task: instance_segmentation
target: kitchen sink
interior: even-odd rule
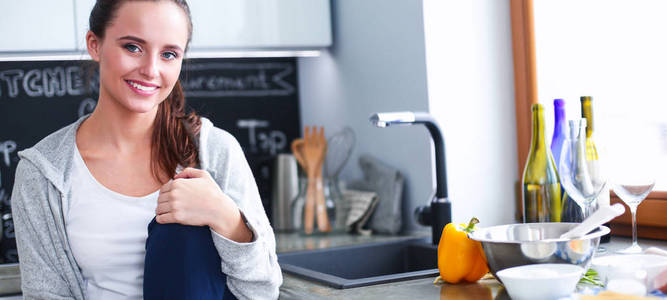
[[[384,242],[315,250],[284,253],[278,255],[278,261],[283,271],[293,275],[325,284],[329,286],[342,289],[435,276],[438,274],[437,263],[437,247],[430,244],[430,239],[420,238],[404,240]]]

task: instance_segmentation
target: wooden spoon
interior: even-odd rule
[[[327,144],[324,132],[324,128],[320,127],[318,132],[316,127],[311,128],[306,126],[305,130],[304,145],[304,155],[305,161],[308,167],[308,176],[309,180],[308,187],[315,199],[318,230],[322,232],[329,232],[332,230],[326,211],[326,206],[324,194],[322,175],[322,168],[327,149]]]
[[[296,159],[299,164],[304,169],[302,170],[307,170],[307,167],[306,162],[304,158],[303,153],[304,140],[300,138],[298,138],[292,141],[291,148],[292,152]]]
[[[306,199],[305,203],[303,220],[304,227],[304,231],[306,234],[310,234],[313,232],[314,222],[314,210],[315,202],[313,192],[315,191],[311,187],[310,172],[308,166],[308,162],[305,157],[305,139],[296,139],[291,143],[291,148],[294,155],[298,162],[306,172],[309,178],[309,182],[308,187],[306,193]]]

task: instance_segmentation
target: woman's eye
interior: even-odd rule
[[[139,52],[140,50],[141,49],[137,46],[133,44],[127,44],[123,46],[129,51],[133,53]]]
[[[176,58],[179,56],[174,52],[165,52],[161,55],[165,58],[169,60],[171,60]]]

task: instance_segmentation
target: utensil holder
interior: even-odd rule
[[[292,228],[299,232],[304,232],[304,210],[306,202],[306,197],[309,178],[304,177],[300,177],[299,182],[299,192],[292,202],[292,222],[293,220]],[[333,181],[328,178],[322,178],[324,196],[327,215],[332,228],[336,228],[335,226],[336,208],[343,199],[335,199],[336,195],[332,195],[332,187]],[[317,230],[317,226],[314,226],[314,232],[321,232]]]

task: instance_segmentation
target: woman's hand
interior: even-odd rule
[[[163,186],[160,190],[156,212],[156,221],[161,224],[172,223],[197,226],[208,226],[219,234],[237,242],[250,242],[252,238],[252,233],[243,220],[236,204],[226,195],[222,192],[217,184],[206,171],[193,168],[186,168]]]

